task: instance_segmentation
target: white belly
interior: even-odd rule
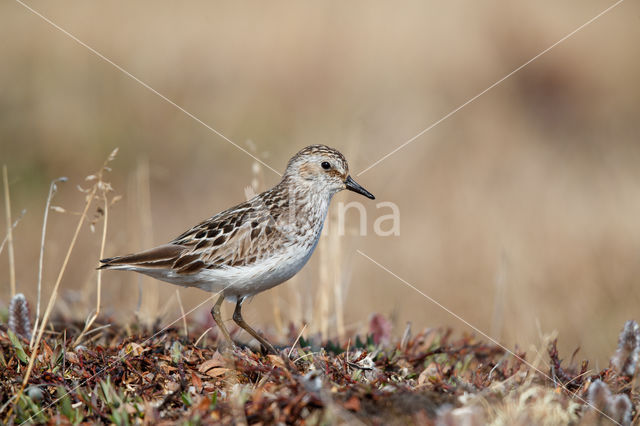
[[[312,245],[305,247],[296,246],[290,247],[285,252],[256,264],[248,266],[223,267],[216,269],[204,269],[193,274],[177,274],[171,270],[156,270],[152,269],[132,268],[137,271],[170,283],[187,287],[196,287],[212,293],[222,293],[233,300],[239,297],[250,297],[284,282],[293,276],[306,264],[317,244],[319,233]]]
[[[297,273],[306,263],[312,254],[319,240],[330,198],[320,200],[320,205],[317,210],[318,216],[306,213],[299,216],[306,218],[306,224],[312,224],[306,229],[307,239],[302,239],[271,257],[249,266],[227,266],[214,269],[204,269],[192,274],[178,274],[170,269],[137,268],[124,265],[112,269],[125,269],[134,270],[173,284],[189,287],[196,287],[212,293],[222,293],[227,297],[233,299],[240,297],[250,297],[284,282]],[[304,220],[301,224],[285,222],[279,225],[285,235],[295,235],[305,224]]]

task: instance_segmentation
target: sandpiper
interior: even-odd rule
[[[220,307],[225,299],[237,302],[232,319],[257,340],[271,353],[277,353],[274,346],[244,321],[241,311],[243,300],[284,282],[297,273],[309,259],[318,242],[332,196],[345,188],[374,200],[374,196],[353,180],[349,175],[347,161],[339,151],[324,145],[310,145],[291,157],[281,181],[274,187],[243,203],[217,214],[188,230],[169,243],[134,254],[102,259],[100,269],[129,270],[139,272],[170,283],[187,287],[196,287],[206,291],[221,294],[210,312],[228,343],[234,345],[221,318]]]

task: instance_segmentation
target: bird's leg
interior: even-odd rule
[[[244,298],[238,298],[236,306],[233,315],[233,319],[237,324],[251,335],[261,343],[263,347],[273,354],[277,355],[278,353],[275,349],[271,343],[270,343],[256,331],[247,324],[243,318],[241,312],[241,305]]]
[[[233,348],[234,345],[229,333],[224,324],[221,317],[221,313],[220,309],[225,297],[223,293],[218,299],[214,305],[211,310],[211,314],[214,320],[218,326],[223,335],[226,340],[229,347]],[[224,345],[221,349],[225,349]]]

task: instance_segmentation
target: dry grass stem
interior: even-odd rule
[[[184,334],[187,338],[188,336],[188,329],[185,311],[184,308],[179,290],[180,289],[176,289],[176,295],[181,314],[181,316],[183,323]]]
[[[84,336],[100,314],[101,298],[101,291],[102,271],[98,269],[97,271],[96,286],[97,284],[96,307],[92,316],[86,321],[84,329],[76,339],[74,343],[74,346],[78,345],[81,341],[82,337]],[[102,197],[104,205],[103,229],[101,241],[100,254],[99,259],[103,259],[108,225],[108,218],[109,204],[106,193],[105,185],[98,185],[101,187]],[[100,178],[99,184],[103,183],[100,176]]]
[[[139,249],[146,249],[154,245],[153,236],[153,219],[151,211],[151,197],[150,170],[148,160],[144,157],[138,159],[136,169],[129,183],[129,200],[133,201],[130,205],[130,216],[137,218],[137,224],[132,222],[133,226],[132,233]],[[147,325],[152,325],[158,316],[161,300],[160,296],[165,289],[158,287],[157,281],[145,276],[134,277],[139,291],[137,317]]]
[[[504,249],[501,252],[500,260],[494,281],[494,296],[490,335],[500,341],[502,337],[502,333],[504,325],[504,312],[506,293],[507,288],[508,258]]]
[[[4,191],[7,235],[7,240],[9,261],[9,265],[10,287],[11,291],[10,296],[14,297],[16,293],[15,272],[15,264],[13,242],[11,216],[11,209],[9,188],[8,179],[8,174],[6,165],[3,165],[3,179]]]
[[[38,330],[40,315],[41,297],[43,270],[44,249],[45,247],[46,230],[48,221],[48,215],[53,197],[57,191],[57,182],[67,182],[67,177],[60,177],[51,182],[48,195],[46,202],[44,213],[40,249],[38,273],[37,291],[36,314],[34,325],[34,330]],[[35,341],[35,333],[32,333],[30,344],[30,349],[32,349]]]
[[[67,251],[52,292],[39,329],[38,330],[33,350],[29,359],[28,365],[18,394],[17,399],[19,401],[23,393],[32,371],[35,359],[37,356],[40,342],[56,299],[60,283],[66,269],[70,256],[75,244],[85,218],[97,190],[97,186],[94,185],[87,196],[84,210],[81,215],[77,226]],[[13,406],[9,411],[8,416],[12,414]]]
[[[297,337],[293,343],[289,351],[288,356],[290,358],[293,351],[298,342],[302,336],[307,327],[307,326],[306,322],[303,327],[299,333]]]
[[[330,279],[330,249],[327,234],[331,232],[330,225],[327,230],[323,231],[326,235],[322,236],[318,244],[319,268],[319,282],[317,290],[316,303],[312,304],[314,307],[314,320],[312,325],[317,327],[315,331],[320,333],[323,338],[328,338],[329,320],[329,294],[331,285],[329,281]],[[330,221],[330,214],[327,220]]]
[[[89,330],[93,337],[85,340],[86,349],[72,351],[65,349],[66,332],[47,335],[61,356],[53,361],[50,349],[42,351],[41,357],[50,361],[36,363],[28,397],[8,393],[0,412],[11,403],[16,407],[14,416],[6,419],[9,424],[38,423],[112,423],[119,424],[171,422],[180,424],[206,418],[217,424],[232,424],[245,421],[251,424],[297,423],[402,424],[576,424],[629,424],[639,391],[610,368],[592,370],[561,361],[555,341],[548,348],[549,362],[555,366],[550,374],[525,368],[525,353],[514,356],[498,345],[480,340],[468,333],[456,338],[449,329],[426,329],[407,339],[406,344],[379,345],[373,342],[372,334],[351,336],[344,344],[340,342],[313,350],[315,344],[302,338],[304,326],[292,348],[300,346],[303,353],[293,361],[237,348],[227,357],[212,347],[197,347],[210,328],[202,323],[192,323],[193,330],[201,336],[195,343],[183,342],[177,319],[148,338],[135,337],[122,324],[113,324],[108,333],[96,333],[106,326]],[[14,380],[9,380],[9,392],[23,372],[21,362],[8,362],[5,374],[13,374]],[[17,348],[0,332],[0,344],[11,360],[18,356]],[[54,398],[40,401],[31,399],[34,387],[50,393]],[[153,411],[144,411],[140,400],[158,402]],[[67,379],[73,388],[59,388],[55,381]],[[78,329],[75,322],[63,325],[69,330]],[[114,399],[103,393],[106,387]],[[91,399],[98,386],[97,398]],[[99,347],[101,356],[94,355]]]
[[[14,221],[12,225],[12,229],[15,229],[25,214],[27,210],[22,210],[20,216]],[[0,254],[3,252],[4,248],[8,241],[9,236],[7,235],[6,235],[2,242],[1,244],[0,242]]]
[[[72,251],[75,246],[77,239],[90,207],[98,190],[109,185],[101,181],[102,174],[105,170],[109,170],[106,165],[116,156],[118,148],[116,148],[109,156],[98,173],[100,179],[89,189],[82,191],[87,194],[85,197],[85,205],[80,217],[62,264],[44,314],[42,321],[38,330],[33,350],[29,359],[26,371],[16,400],[19,401],[29,380],[38,352],[39,346],[57,297],[59,287],[67,267],[70,257]],[[9,411],[8,416],[12,413],[15,404]],[[94,176],[89,176],[86,180],[90,180]]]
[[[196,347],[197,347],[201,340],[205,337],[207,333],[213,329],[213,327],[209,327],[201,334],[195,342],[193,346]]]
[[[342,261],[343,252],[342,239],[339,234],[338,226],[332,226],[329,238],[331,262],[331,268],[333,272],[333,287],[335,310],[334,315],[335,315],[337,334],[341,341],[344,337],[346,332],[344,322],[343,278],[344,272]],[[333,225],[336,225],[337,220],[333,219]]]
[[[170,310],[170,308],[174,302],[175,297],[176,297],[175,293],[172,293],[167,299],[166,301],[158,311],[155,316],[159,318],[164,318]],[[139,320],[145,320],[142,318],[138,317]],[[139,312],[138,315],[140,314]]]

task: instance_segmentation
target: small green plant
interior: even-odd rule
[[[29,358],[25,352],[23,347],[19,339],[10,328],[7,332],[13,346],[16,352],[16,355],[22,363],[27,364],[29,360]]]
[[[217,394],[215,391],[210,397],[210,401],[209,408],[210,410],[214,410],[216,408],[217,404]]]
[[[186,407],[189,407],[193,405],[193,402],[191,396],[188,392],[184,392],[181,394],[181,398]]]
[[[177,364],[181,361],[182,357],[183,348],[182,344],[178,341],[174,341],[174,342],[171,347],[171,356],[173,364]]]
[[[23,394],[17,404],[16,423],[20,424],[25,422],[42,423],[47,423],[47,418],[43,409],[38,402],[31,398],[30,396]]]
[[[60,413],[69,419],[70,422],[75,425],[80,424],[84,418],[81,412],[79,407],[73,408],[72,405],[71,398],[69,394],[64,387],[58,387],[57,390],[59,400],[58,403],[58,409]]]
[[[130,425],[129,415],[126,410],[124,404],[126,400],[126,396],[122,390],[119,391],[115,389],[111,381],[111,377],[109,375],[107,379],[99,382],[99,392],[98,394],[103,403],[110,411],[108,418],[114,423],[119,426],[122,425]]]

